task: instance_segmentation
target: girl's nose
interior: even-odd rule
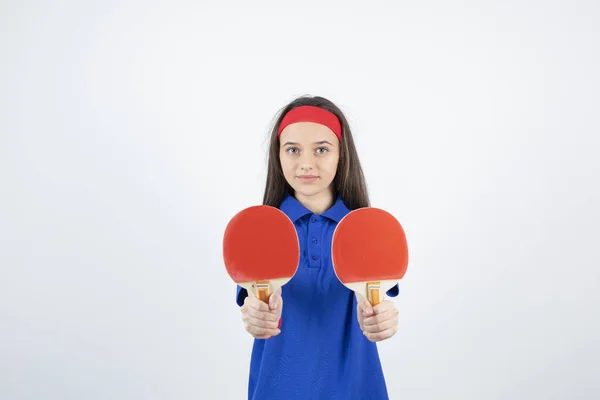
[[[312,170],[313,166],[313,158],[312,154],[306,154],[306,153],[301,156],[300,163],[300,168],[304,171]]]

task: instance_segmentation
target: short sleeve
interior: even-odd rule
[[[399,284],[396,284],[395,286],[390,289],[386,292],[386,295],[390,297],[394,297],[398,296],[399,292]]]
[[[241,307],[244,303],[245,298],[248,296],[247,290],[238,285],[236,291],[236,301],[237,305]]]

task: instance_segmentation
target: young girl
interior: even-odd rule
[[[285,213],[295,225],[300,243],[300,263],[294,277],[280,290],[272,294],[267,305],[241,287],[237,286],[237,303],[240,307],[246,330],[255,338],[250,365],[248,398],[260,400],[357,399],[387,399],[388,395],[376,344],[394,335],[397,331],[398,311],[388,299],[373,307],[364,298],[358,298],[338,281],[332,266],[331,255],[332,235],[337,224],[350,210],[370,206],[364,177],[348,122],[339,108],[327,99],[320,97],[300,97],[285,107],[278,117],[271,134],[268,168],[263,204],[277,207]],[[397,285],[386,294],[393,297],[399,293]]]

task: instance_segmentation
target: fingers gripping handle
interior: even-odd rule
[[[381,288],[380,282],[376,281],[378,282],[368,282],[367,285],[367,290],[368,300],[371,305],[374,306],[380,303],[382,299]]]
[[[256,294],[259,299],[265,303],[269,304],[270,290],[270,282],[268,281],[257,281],[254,286],[256,291]],[[282,320],[281,321],[281,317],[278,322],[278,324],[277,328],[280,329]]]
[[[270,292],[270,285],[269,281],[257,281],[255,285],[256,294],[259,300],[263,301],[263,302],[268,304],[269,300]]]

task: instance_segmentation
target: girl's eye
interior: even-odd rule
[[[293,154],[297,154],[295,153],[299,151],[297,148],[291,147],[287,149],[286,152]]]
[[[324,154],[329,151],[328,150],[328,149],[324,147],[319,147],[321,148],[317,148],[317,153]]]

